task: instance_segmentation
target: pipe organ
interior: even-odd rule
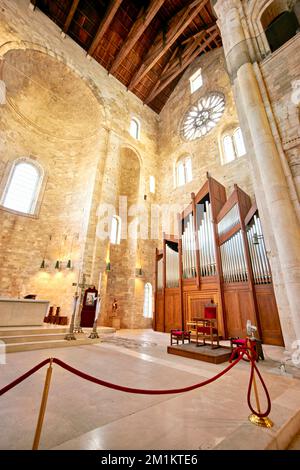
[[[183,274],[183,278],[192,278],[196,276],[196,247],[195,242],[194,221],[194,217],[191,213],[188,218],[184,222],[184,229],[182,235],[182,252]]]
[[[157,287],[158,289],[162,289],[163,287],[163,260],[161,257],[158,261],[157,268]]]
[[[264,242],[263,237],[260,219],[257,215],[254,215],[252,223],[247,226],[247,236],[254,279],[254,284],[268,284],[272,283],[271,273]]]
[[[241,232],[240,230],[233,235],[233,236],[220,246],[222,266],[223,275],[223,279],[225,283],[236,282],[243,282],[248,280],[248,274],[242,236]]]
[[[198,235],[198,247],[200,259],[200,268],[201,276],[216,276],[216,261],[214,241],[213,225],[212,220],[211,205],[209,201],[205,201],[205,204],[197,204],[197,213],[199,222]]]
[[[236,185],[232,194],[227,199],[225,187],[208,175],[205,183],[197,194],[192,193],[190,205],[178,216],[179,226],[179,238],[169,235],[164,235],[162,251],[156,251],[156,285],[155,330],[168,332],[173,328],[186,328],[187,323],[203,315],[204,306],[211,300],[218,305],[218,319],[219,329],[223,338],[246,335],[245,327],[248,319],[257,326],[259,335],[263,342],[270,344],[283,345],[281,330],[272,281],[272,277],[264,241],[262,228],[256,204],[252,204],[249,196]]]
[[[178,248],[177,250],[171,247],[167,244],[166,247],[166,287],[169,288],[174,288],[179,287],[179,261]]]

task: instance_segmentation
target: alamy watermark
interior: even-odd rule
[[[117,226],[120,231],[120,240],[130,239],[153,240],[161,240],[163,233],[171,234],[177,237],[179,233],[179,223],[178,214],[183,210],[183,206],[179,204],[150,204],[142,203],[129,205],[127,196],[119,196],[118,211],[113,204],[100,203],[97,210],[97,222],[96,233],[98,238],[102,240],[109,239],[111,235],[112,228]],[[112,222],[115,217],[118,224]]]

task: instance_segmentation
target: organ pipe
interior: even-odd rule
[[[223,218],[218,224],[218,232],[219,236],[227,232],[232,228],[239,223],[240,219],[239,213],[238,206],[236,203],[227,213]]]
[[[268,284],[272,282],[272,281],[269,263],[266,252],[260,220],[258,216],[254,215],[252,222],[247,228],[247,235],[249,250],[254,279],[254,284]]]
[[[248,280],[248,275],[245,254],[242,234],[240,230],[239,231],[232,236],[232,237],[222,244],[220,248],[224,282],[226,283],[235,282],[244,282]]]
[[[163,287],[163,258],[162,258],[158,260],[157,267],[157,287],[158,289],[162,289]]]
[[[174,250],[166,244],[166,286],[167,288],[171,288],[178,287],[179,285],[179,257],[178,252]]]
[[[216,262],[214,240],[213,226],[212,222],[211,205],[207,200],[204,206],[204,210],[202,218],[199,225],[198,234],[199,247],[200,257],[200,270],[201,276],[212,276],[216,275]]]

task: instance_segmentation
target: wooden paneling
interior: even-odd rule
[[[253,324],[257,324],[255,312],[255,309],[252,292],[245,284],[235,284],[224,286],[224,297],[226,321],[228,337],[232,337],[237,336],[242,337],[246,336],[246,321],[250,319]]]
[[[180,295],[179,288],[166,288],[165,291],[165,331],[169,333],[171,329],[176,328],[182,328],[182,320],[180,304]]]
[[[273,286],[269,284],[270,285],[259,285],[255,286],[256,297],[257,301],[259,315],[262,331],[262,339],[264,343],[269,344],[282,346],[284,345],[278,312],[274,293]]]
[[[164,297],[162,292],[158,291],[156,295],[155,315],[155,330],[163,332],[164,330]]]
[[[193,318],[204,318],[204,306],[212,300],[218,305],[218,327],[220,335],[224,337],[223,317],[221,304],[220,300],[220,296],[217,290],[217,287],[215,286],[214,290],[203,290],[203,284],[201,290],[194,290],[192,291],[188,290],[184,291],[184,306],[185,328],[187,328],[187,322],[191,322]]]

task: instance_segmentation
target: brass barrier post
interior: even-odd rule
[[[274,424],[268,416],[264,417],[261,417],[254,413],[251,413],[248,418],[251,423],[261,427],[271,428]],[[254,392],[256,403],[256,405],[258,413],[261,413],[261,410],[259,397],[256,380],[255,375],[255,369],[253,372],[253,384]],[[253,354],[253,350],[251,346],[251,339],[247,337],[247,345],[250,352],[250,354],[251,360],[255,360],[256,359]]]
[[[42,398],[40,408],[37,424],[33,443],[32,450],[38,450],[41,435],[44,418],[46,409],[51,379],[52,373],[52,364],[53,360],[51,357],[50,360],[49,366],[47,370],[45,381]]]

